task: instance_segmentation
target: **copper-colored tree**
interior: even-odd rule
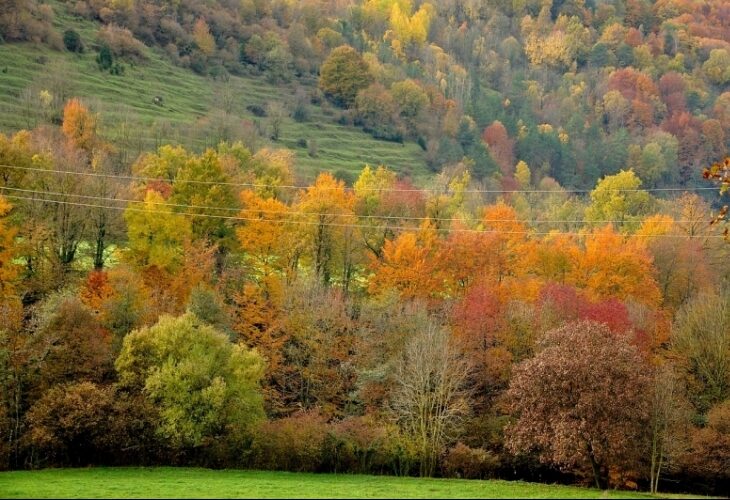
[[[622,336],[616,336],[603,324],[587,321],[569,324],[549,332],[541,339],[539,354],[516,367],[507,395],[516,419],[506,430],[506,446],[514,453],[536,453],[543,462],[555,464],[565,469],[591,473],[597,487],[608,487],[609,473],[632,467],[641,452],[642,435],[649,416],[649,403],[646,397],[649,385],[647,369],[638,351]]]

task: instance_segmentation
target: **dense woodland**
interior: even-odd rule
[[[172,143],[138,155],[97,131],[101,116],[81,96],[64,96],[49,88],[32,95],[42,118],[36,128],[0,133],[0,468],[156,464],[578,482],[605,488],[726,492],[730,486],[730,273],[724,201],[730,163],[704,170],[727,155],[730,136],[730,5],[722,0],[411,2],[407,0],[325,1],[0,1],[0,33],[4,44],[36,43],[66,52],[96,51],[100,75],[113,80],[152,50],[212,80],[250,73],[299,86],[292,101],[256,111],[268,119],[257,141],[241,136],[202,151]],[[384,140],[419,143],[434,174],[426,184],[382,165],[365,165],[357,179],[322,171],[311,183],[298,174],[295,153],[277,146],[281,115],[307,123],[312,106],[333,106],[336,121]],[[58,28],[57,13],[98,22],[96,39]]]

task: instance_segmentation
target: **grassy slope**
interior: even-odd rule
[[[7,132],[35,126],[37,120],[29,117],[20,97],[24,89],[31,87],[35,90],[54,87],[49,71],[58,75],[65,83],[67,95],[85,98],[102,115],[102,134],[114,142],[121,136],[120,124],[126,120],[129,128],[140,135],[142,149],[152,149],[160,142],[179,143],[201,149],[218,140],[194,130],[205,122],[204,117],[213,109],[227,107],[220,95],[231,95],[229,112],[236,118],[256,119],[245,107],[254,104],[263,105],[269,101],[285,102],[293,97],[293,85],[272,86],[262,77],[231,77],[228,82],[215,81],[174,65],[153,50],[147,50],[148,62],[132,67],[127,63],[125,75],[114,76],[98,71],[95,61],[96,52],[90,51],[80,55],[54,51],[45,47],[25,44],[0,44],[0,131]],[[336,124],[334,114],[313,105],[311,120],[305,123],[298,123],[289,118],[285,119],[279,146],[288,147],[297,153],[297,171],[310,181],[320,170],[344,170],[354,174],[359,172],[364,164],[385,164],[398,171],[423,180],[428,174],[422,150],[412,142],[404,145],[376,140],[361,130]],[[69,28],[77,30],[88,45],[94,42],[97,24],[67,15],[62,4],[53,3],[56,13],[56,26],[59,32]],[[299,139],[314,139],[318,147],[318,157],[310,158],[306,149],[296,145]],[[160,122],[168,126],[157,138],[153,130]],[[154,96],[163,96],[163,107],[153,103]],[[208,123],[214,125],[218,118],[209,116]]]
[[[605,492],[594,489],[520,482],[401,478],[396,477],[270,472],[181,468],[93,468],[89,469],[52,469],[32,472],[20,471],[0,473],[0,498],[40,498],[45,497],[68,498],[78,497],[159,498],[242,498],[246,497],[263,498],[439,498],[652,498],[646,494],[613,491]]]

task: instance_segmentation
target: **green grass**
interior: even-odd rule
[[[567,486],[494,480],[488,481],[445,479],[426,479],[355,475],[313,474],[230,470],[212,470],[192,468],[89,468],[85,469],[50,469],[38,471],[17,471],[0,473],[0,498],[102,498],[106,497],[131,498],[397,498],[652,498],[651,495],[631,492],[607,491]],[[674,495],[673,498],[700,498]]]
[[[130,150],[131,157],[164,143],[178,143],[197,150],[217,144],[221,139],[239,139],[251,134],[240,128],[241,120],[267,120],[254,117],[246,108],[250,105],[265,105],[268,101],[289,102],[293,99],[296,83],[272,85],[262,76],[231,77],[226,81],[204,77],[172,64],[165,55],[148,48],[146,52],[148,60],[134,66],[125,61],[126,73],[117,77],[100,71],[95,61],[96,51],[87,48],[94,43],[99,24],[69,15],[64,3],[50,2],[56,12],[55,25],[60,34],[69,27],[79,32],[87,46],[85,54],[73,54],[30,43],[0,44],[0,131],[8,133],[24,128],[32,128],[43,120],[38,98],[39,90],[49,90],[56,98],[77,96],[82,98],[101,116],[100,133],[109,140]],[[385,164],[397,171],[411,175],[416,180],[424,180],[429,174],[422,149],[413,143],[401,144],[376,140],[357,128],[339,125],[335,122],[340,111],[327,106],[311,106],[311,120],[299,124],[289,117],[284,120],[282,137],[274,147],[286,147],[296,152],[297,171],[306,180],[312,180],[320,170],[343,170],[355,175],[367,164]],[[296,145],[300,139],[317,141],[318,154],[315,158],[309,156],[307,149]],[[154,103],[155,95],[164,98],[161,106]],[[222,116],[222,108],[229,112],[227,116]]]

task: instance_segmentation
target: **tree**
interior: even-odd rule
[[[217,215],[228,216],[232,215],[232,211],[238,208],[234,191],[228,183],[229,179],[224,170],[220,155],[212,149],[208,149],[200,155],[187,155],[186,160],[177,171],[173,182],[170,203],[178,205],[188,206],[191,208],[177,208],[178,211],[203,215],[197,218],[192,228],[192,233],[195,237],[220,246],[222,250],[230,247],[233,239],[233,230],[231,221],[223,218],[207,217],[205,215]],[[199,207],[217,207],[214,209]]]
[[[514,141],[510,139],[506,129],[500,121],[496,121],[484,129],[483,136],[484,141],[488,144],[490,153],[492,157],[499,166],[504,175],[511,175],[514,167]]]
[[[683,389],[679,378],[671,365],[665,364],[656,368],[652,380],[650,428],[651,432],[650,490],[655,495],[658,491],[658,487],[662,471],[673,466],[685,448],[686,432],[690,415],[690,410],[684,398]]]
[[[145,396],[160,410],[160,423],[156,433],[178,449],[197,448],[214,445],[216,439],[228,439],[238,443],[263,416],[262,398],[259,384],[264,368],[264,361],[256,351],[231,343],[226,335],[203,323],[192,312],[179,317],[163,316],[154,326],[134,331],[125,337],[121,352],[115,364],[121,386],[134,391],[144,391]]]
[[[40,378],[36,389],[42,391],[56,384],[85,380],[99,382],[105,379],[111,371],[111,336],[104,330],[97,317],[77,298],[60,292],[49,297],[38,309],[35,319],[37,326],[29,346],[32,353],[31,364]]]
[[[610,473],[632,468],[641,452],[641,438],[649,419],[649,403],[646,397],[650,379],[640,354],[625,338],[616,336],[603,324],[585,321],[569,324],[549,332],[540,340],[538,355],[515,366],[507,395],[515,420],[506,429],[506,447],[514,453],[536,453],[541,461],[558,465],[571,470],[591,471],[597,488],[608,488]]]
[[[346,107],[352,106],[359,91],[369,86],[373,79],[367,64],[359,53],[353,48],[347,45],[343,45],[333,50],[320,68],[319,87],[324,93],[328,97],[339,106]]]
[[[720,86],[730,82],[730,52],[725,49],[714,49],[710,52],[710,56],[707,61],[703,64],[702,68],[710,81]]]
[[[381,83],[375,83],[364,89],[358,92],[355,102],[355,106],[357,111],[359,120],[361,120],[365,131],[370,132],[374,137],[389,140],[402,141],[403,136],[403,132],[398,119],[398,107],[391,93]]]
[[[155,266],[161,269],[171,271],[177,269],[182,262],[182,246],[185,240],[191,236],[191,228],[189,220],[181,215],[174,214],[172,210],[165,206],[165,202],[161,195],[155,191],[151,190],[146,193],[144,204],[131,204],[124,213],[124,217],[127,224],[129,241],[128,250],[131,261],[140,267]]]
[[[382,261],[373,261],[374,273],[371,277],[368,290],[372,294],[376,295],[392,289],[398,291],[402,299],[427,298],[435,296],[442,287],[436,272],[434,258],[436,250],[433,232],[433,228],[427,227],[418,233],[410,232],[404,232],[394,240],[385,240],[382,251]]]
[[[642,183],[640,178],[631,170],[622,170],[618,174],[607,176],[597,182],[596,188],[590,194],[591,204],[586,210],[586,219],[590,221],[600,221],[604,223],[612,223],[622,230],[633,227],[630,223],[635,223],[642,216],[647,214],[651,207],[652,201],[650,194],[639,189]]]
[[[154,422],[156,415],[154,407],[117,390],[112,386],[104,386],[89,382],[79,382],[71,384],[58,384],[45,393],[40,399],[36,400],[25,416],[28,427],[26,438],[38,456],[39,464],[63,466],[85,466],[92,463],[113,465],[137,463],[146,456],[153,455],[159,445],[154,435]]]
[[[354,257],[356,234],[354,211],[355,197],[352,193],[346,190],[343,182],[336,180],[330,173],[321,173],[313,185],[307,188],[296,205],[297,210],[304,213],[304,221],[308,223],[301,226],[302,236],[310,252],[306,254],[311,260],[316,276],[327,286],[334,277],[338,275],[346,291],[353,276],[355,262]]]
[[[216,47],[215,40],[211,34],[208,25],[205,20],[201,18],[196,21],[193,28],[193,38],[199,49],[207,56],[211,56],[214,52]]]
[[[448,332],[443,328],[431,323],[426,329],[413,336],[406,345],[396,371],[396,384],[392,398],[392,408],[400,426],[416,445],[420,461],[420,476],[425,477],[433,475],[439,457],[449,440],[453,438],[456,426],[469,411],[469,392],[464,388],[469,372],[469,367],[449,338]]]
[[[17,253],[17,248],[15,244],[16,229],[8,224],[7,217],[13,207],[4,197],[0,196],[0,308],[7,305],[11,302],[15,302],[16,296],[15,284],[19,274],[19,267],[13,262]]]
[[[671,339],[673,350],[683,361],[682,366],[690,376],[694,402],[700,411],[706,410],[711,406],[730,397],[730,298],[725,295],[709,294],[701,294],[686,304],[677,315],[673,329]]]
[[[703,478],[705,483],[712,485],[719,491],[730,482],[730,425],[730,400],[726,400],[711,408],[707,416],[707,425],[693,430],[687,455],[683,461],[684,469]]]
[[[96,138],[96,117],[77,99],[71,99],[66,104],[63,111],[63,122],[62,129],[65,136],[76,146],[89,152],[93,149]]]
[[[661,293],[654,277],[652,258],[643,241],[637,237],[626,237],[616,232],[608,225],[594,231],[585,237],[585,251],[573,256],[574,263],[571,271],[567,276],[567,281],[581,288],[585,288],[595,299],[605,299],[616,298],[623,300],[631,298],[650,306],[658,306],[661,300]]]

